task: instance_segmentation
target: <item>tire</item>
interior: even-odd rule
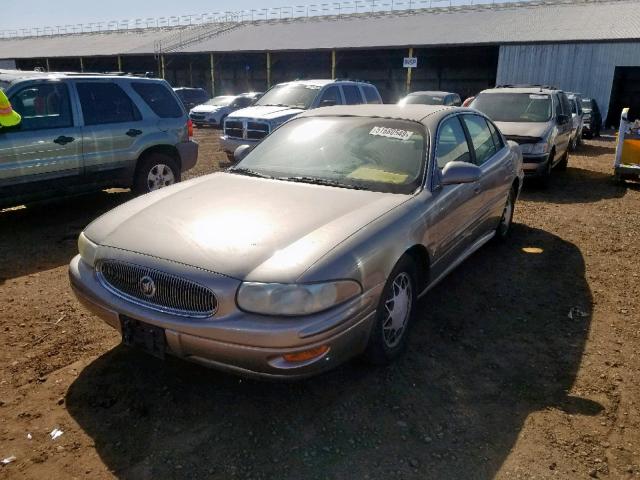
[[[226,153],[227,159],[229,163],[234,164],[236,163],[234,154],[232,153]]]
[[[517,193],[515,187],[512,187],[509,192],[500,221],[496,229],[495,240],[501,243],[506,241],[509,237],[511,232],[511,228],[515,207],[516,197]]]
[[[134,179],[134,191],[138,194],[144,194],[180,182],[181,178],[181,172],[175,159],[163,153],[152,153],[141,158],[137,167]]]
[[[568,164],[568,159],[569,155],[567,150],[564,155],[560,162],[559,162],[555,168],[559,171],[566,171]]]
[[[538,178],[538,185],[543,188],[547,188],[549,186],[552,168],[553,168],[553,164],[555,153],[552,153],[547,162],[546,168],[544,173]]]
[[[408,256],[403,256],[398,262],[389,276],[381,295],[375,317],[375,323],[372,329],[364,355],[365,359],[369,362],[376,365],[387,365],[402,354],[406,347],[409,331],[415,312],[418,292],[416,288],[416,271],[414,261]],[[392,316],[397,308],[396,317]]]
[[[569,148],[569,150],[574,151],[577,149],[578,141],[577,134],[572,140],[570,143]]]

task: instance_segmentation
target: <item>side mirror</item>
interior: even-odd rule
[[[442,171],[441,180],[441,185],[446,185],[470,183],[476,182],[480,179],[482,171],[478,166],[466,162],[454,161],[445,165]]]
[[[240,145],[235,149],[234,154],[234,159],[236,163],[239,162],[247,156],[249,152],[253,149],[253,146],[249,145]]]
[[[337,105],[335,100],[328,99],[321,101],[320,106],[321,107],[328,107]]]

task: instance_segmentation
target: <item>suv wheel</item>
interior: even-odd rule
[[[365,358],[371,363],[381,365],[388,364],[402,353],[406,346],[410,324],[415,312],[417,295],[415,277],[415,265],[408,256],[403,256],[396,265],[388,278],[380,298],[375,318],[375,323],[372,329],[367,347],[365,351]]]
[[[569,154],[567,150],[563,156],[559,163],[557,164],[556,169],[559,171],[564,171],[567,169],[568,163],[568,158]]]
[[[501,217],[500,222],[496,230],[495,239],[499,242],[503,242],[507,239],[510,234],[514,211],[515,206],[516,192],[515,186],[509,192],[505,206]]]
[[[142,194],[157,190],[173,184],[179,182],[181,178],[181,173],[176,161],[171,157],[165,154],[159,153],[153,153],[142,158],[138,166],[134,180],[134,189],[138,194]]]

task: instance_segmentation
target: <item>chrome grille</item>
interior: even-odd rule
[[[224,127],[224,132],[228,137],[233,138],[237,138],[242,139],[244,130],[243,123],[242,121],[230,120],[226,120]]]
[[[191,112],[190,117],[192,120],[204,120],[205,118],[205,114],[203,113],[192,113]]]
[[[513,141],[521,145],[524,144],[533,144],[538,143],[542,141],[542,138],[536,137],[527,136],[505,135],[505,137],[509,140]]]
[[[246,133],[247,131],[246,139],[261,139],[268,135],[269,131],[269,127],[267,124],[258,122],[247,122],[247,128]]]
[[[123,262],[111,260],[107,260],[99,263],[97,267],[98,276],[104,287],[116,295],[152,309],[182,316],[197,317],[203,318],[212,316],[217,308],[217,300],[215,294],[207,288],[194,282],[153,269]],[[146,292],[143,283],[155,286],[152,290],[148,288]]]

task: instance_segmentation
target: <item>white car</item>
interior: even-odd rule
[[[225,119],[229,114],[237,110],[245,108],[253,104],[263,94],[259,92],[251,92],[238,95],[222,96],[215,97],[206,102],[191,109],[189,116],[193,123],[198,127],[208,125],[206,126],[222,127]]]

